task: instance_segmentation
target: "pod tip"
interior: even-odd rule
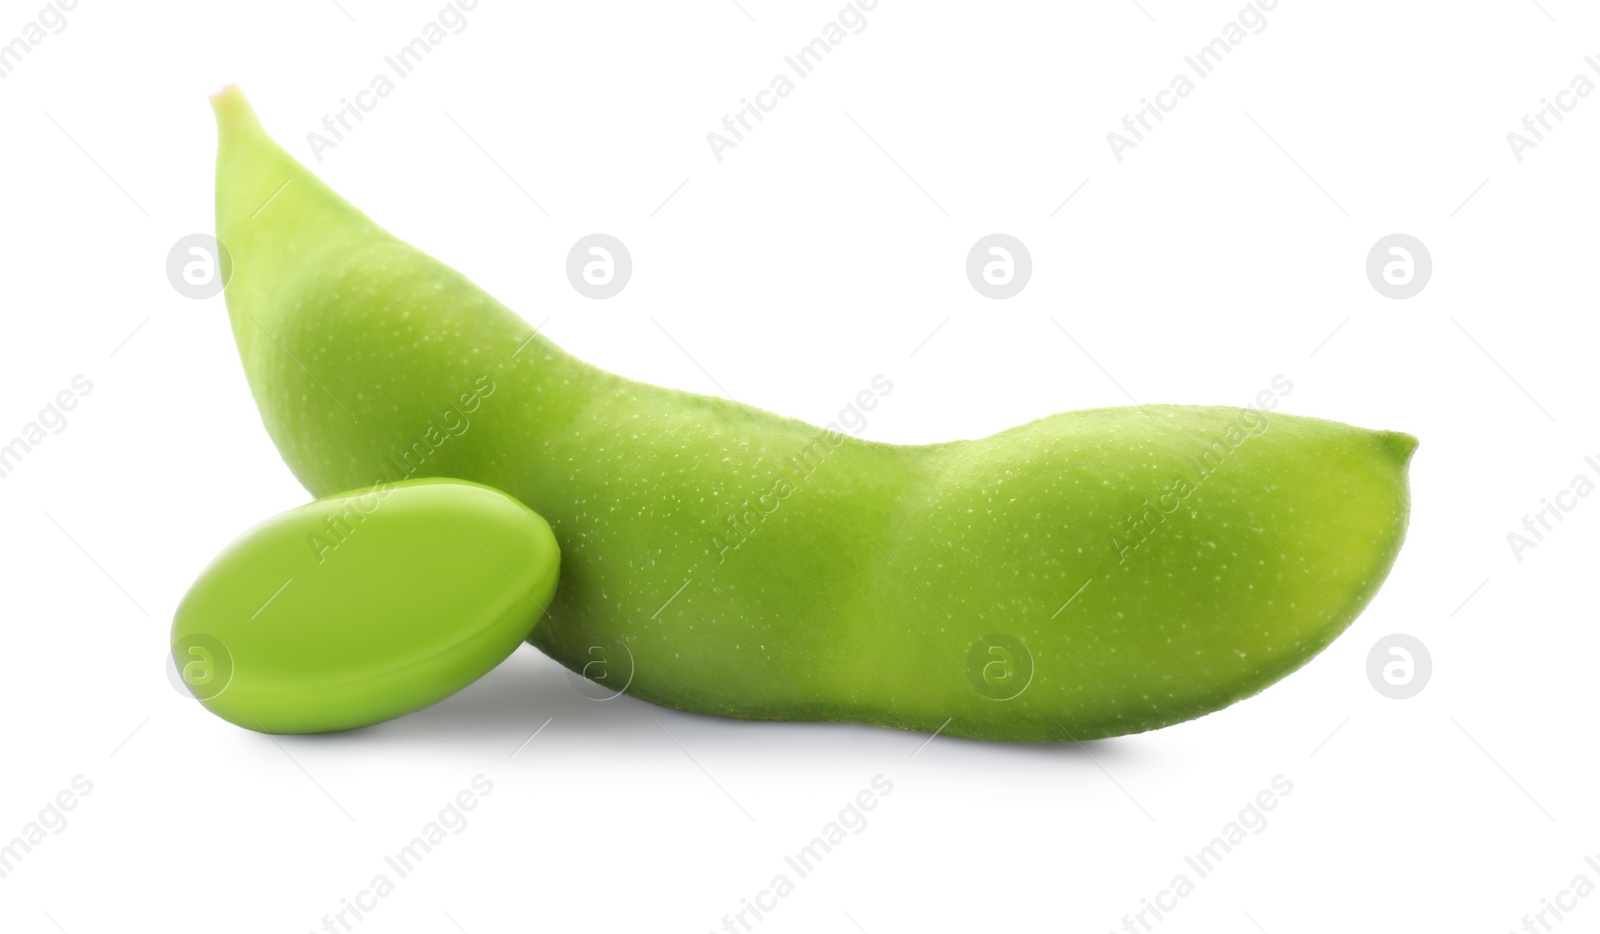
[[[210,102],[220,125],[248,126],[256,123],[253,110],[238,84],[230,84],[209,96]]]
[[[1419,444],[1419,440],[1414,436],[1403,432],[1391,431],[1379,431],[1379,444],[1395,458],[1396,462],[1402,466],[1407,465]]]

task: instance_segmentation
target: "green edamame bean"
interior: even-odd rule
[[[283,512],[255,527],[228,546],[199,577],[178,606],[172,629],[173,660],[185,685],[210,711],[239,726],[268,733],[326,732],[370,725],[417,710],[453,694],[504,661],[530,633],[555,589],[560,554],[548,525],[527,507],[501,491],[473,483],[436,479],[416,479],[344,492]]]
[[[1065,413],[976,440],[908,447],[866,442],[717,399],[638,384],[573,359],[459,274],[381,230],[268,139],[237,89],[219,94],[218,232],[236,261],[226,296],[241,357],[266,427],[298,478],[314,493],[413,474],[461,476],[508,490],[548,518],[564,548],[563,587],[530,641],[575,671],[605,670],[605,684],[671,707],[738,717],[859,721],[966,736],[1026,740],[1085,739],[1146,730],[1205,714],[1254,693],[1306,662],[1344,629],[1373,596],[1398,553],[1408,517],[1406,467],[1416,439],[1308,418],[1215,407],[1153,406]]]

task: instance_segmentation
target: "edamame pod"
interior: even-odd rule
[[[1206,714],[1255,693],[1309,660],[1350,624],[1379,588],[1399,551],[1409,513],[1406,468],[1415,438],[1309,418],[1220,407],[1146,406],[1062,413],[978,440],[908,447],[868,442],[723,400],[640,384],[575,360],[457,272],[393,237],[326,187],[266,135],[236,88],[214,98],[220,126],[216,223],[235,265],[226,292],[237,347],[266,428],[295,474],[314,494],[413,475],[460,476],[507,490],[548,519],[563,547],[562,587],[531,641],[568,667],[632,695],[685,710],[756,719],[848,720],[997,740],[1079,740],[1147,730]]]

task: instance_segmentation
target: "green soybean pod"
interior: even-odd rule
[[[1406,470],[1416,439],[1322,420],[1234,408],[1158,405],[1068,412],[977,439],[910,447],[868,442],[728,401],[636,383],[574,359],[460,274],[389,234],[321,183],[266,135],[236,88],[218,95],[217,226],[235,262],[226,295],[237,346],[266,428],[297,478],[316,494],[382,476],[459,475],[509,491],[548,519],[563,548],[563,583],[531,642],[576,672],[597,673],[609,687],[674,708],[754,719],[848,720],[997,740],[1078,740],[1148,730],[1206,714],[1257,692],[1308,661],[1349,625],[1377,591],[1400,550],[1409,512]]]
[[[238,537],[205,569],[180,602],[172,626],[172,656],[184,686],[214,714],[247,729],[271,733],[327,732],[364,727],[420,709],[459,691],[506,659],[533,629],[555,590],[560,553],[546,522],[510,495],[475,483],[429,478],[390,483],[340,493],[282,512]]]

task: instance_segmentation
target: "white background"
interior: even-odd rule
[[[264,434],[236,359],[221,298],[183,299],[166,279],[166,253],[181,236],[211,230],[213,125],[205,94],[237,80],[279,140],[310,162],[306,136],[439,13],[440,2],[85,3],[0,82],[0,437],[19,432],[78,373],[94,388],[0,485],[0,619],[0,842],[19,832],[80,773],[94,788],[0,884],[0,930],[316,931],[479,773],[494,783],[469,820],[354,928],[362,932],[717,931],[878,774],[894,783],[867,823],[755,926],[758,931],[1114,930],[1189,868],[1184,864],[1280,774],[1294,784],[1267,822],[1153,928],[1163,932],[1512,931],[1582,874],[1599,883],[1600,809],[1593,792],[1595,572],[1600,500],[1585,500],[1519,562],[1505,537],[1600,455],[1594,417],[1597,94],[1517,161],[1505,137],[1600,54],[1600,14],[1572,0],[1515,0],[1490,6],[1286,0],[1141,144],[1116,161],[1105,137],[1240,13],[1238,1],[963,4],[885,0],[743,143],[716,161],[704,137],[839,13],[839,0],[537,5],[486,0],[315,170],[391,230],[461,269],[581,358],[645,381],[735,398],[823,423],[880,372],[895,383],[864,435],[898,443],[978,436],[1058,410],[1139,402],[1247,404],[1280,373],[1294,383],[1279,409],[1417,434],[1411,534],[1386,587],[1348,633],[1301,672],[1235,708],[1151,734],[1076,745],[998,745],[856,726],[725,722],[622,699],[597,704],[530,646],[469,690],[423,713],[351,735],[272,739],[232,728],[177,692],[162,673],[171,609],[210,556],[251,523],[306,499]],[[635,277],[613,300],[581,298],[563,274],[568,247],[599,230],[628,244]],[[1035,275],[1015,299],[985,300],[964,279],[967,249],[997,230],[1028,244]],[[1387,700],[1366,679],[1367,651],[1392,632],[1412,633],[1432,650],[1433,679],[1415,699]],[[1363,271],[1374,242],[1401,231],[1428,245],[1434,277],[1414,299],[1383,298]],[[21,34],[41,3],[4,0],[0,43]],[[1600,897],[1587,897],[1554,928],[1577,932],[1600,925]]]

